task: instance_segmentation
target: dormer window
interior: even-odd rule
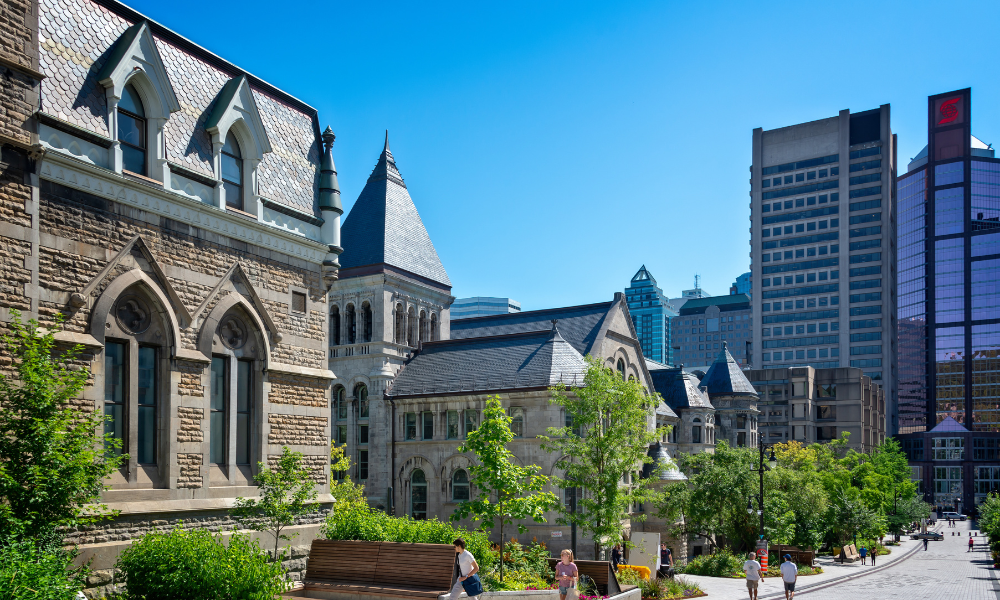
[[[244,210],[243,193],[243,162],[239,144],[231,130],[226,136],[222,150],[221,163],[221,171],[227,206],[240,210]]]
[[[141,175],[147,175],[146,164],[147,134],[145,112],[139,96],[134,87],[130,84],[124,87],[122,96],[118,104],[118,139],[121,144],[122,154],[122,169]]]

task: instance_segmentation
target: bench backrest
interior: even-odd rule
[[[306,579],[366,585],[398,585],[407,587],[446,591],[451,589],[456,577],[457,555],[452,545],[328,540],[313,540],[307,565]]]
[[[306,578],[365,584],[374,584],[377,563],[381,542],[346,541],[315,539],[312,543],[307,565]]]
[[[612,569],[609,561],[574,560],[580,575],[586,575],[594,581],[600,593],[609,596],[621,593],[621,589],[617,579]],[[556,565],[561,559],[549,558],[548,560],[550,568],[554,570]]]
[[[382,542],[379,550],[378,561],[374,575],[375,584],[393,584],[410,587],[424,588],[432,590],[450,590],[455,580],[457,553],[452,545],[390,542]]]

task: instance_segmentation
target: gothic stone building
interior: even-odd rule
[[[0,191],[0,319],[9,323],[12,309],[51,327],[57,314],[66,319],[56,336],[62,342],[82,345],[92,380],[80,401],[109,417],[106,431],[122,441],[128,460],[112,477],[102,501],[122,512],[118,520],[68,535],[99,568],[107,567],[131,536],[169,522],[226,527],[233,498],[256,495],[252,480],[259,462],[270,463],[284,446],[303,452],[324,500],[328,502],[329,395],[334,377],[327,360],[327,288],[337,276],[341,206],[332,156],[333,132],[322,133],[315,109],[113,0],[15,0],[4,3],[0,67],[6,70],[0,128],[3,167]]]

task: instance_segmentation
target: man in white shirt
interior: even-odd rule
[[[756,555],[751,551],[743,565],[743,569],[746,573],[746,583],[749,595],[751,600],[757,600],[758,586],[759,581],[764,578],[761,571],[762,567],[760,563],[756,560]]]
[[[465,541],[461,538],[457,538],[453,543],[455,550],[458,555],[457,560],[460,572],[452,589],[450,595],[450,600],[457,600],[464,591],[463,581],[464,581],[479,572],[479,566],[472,554],[467,550]]]
[[[794,562],[792,562],[790,554],[785,554],[783,558],[785,562],[783,562],[780,568],[784,584],[786,600],[791,600],[794,598],[795,584],[797,580],[797,567]]]

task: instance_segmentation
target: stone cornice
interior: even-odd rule
[[[192,200],[168,190],[148,185],[141,185],[113,172],[55,152],[45,153],[41,168],[41,177],[50,181],[157,214],[235,239],[257,245],[321,265],[327,251],[325,244],[289,234],[256,221],[252,221],[229,214],[206,204]]]

